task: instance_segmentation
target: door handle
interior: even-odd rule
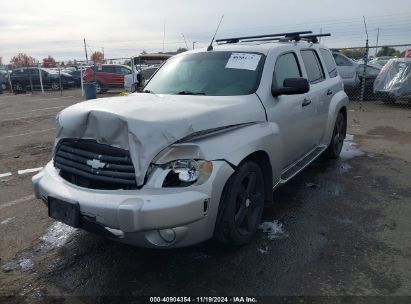
[[[309,106],[307,105],[311,104],[311,100],[306,98],[304,98],[302,105],[302,107]]]
[[[329,96],[333,94],[333,93],[329,88],[327,91],[327,96]]]

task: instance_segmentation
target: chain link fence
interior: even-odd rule
[[[352,102],[358,102],[360,107],[366,102],[398,104],[406,106],[411,106],[411,58],[404,58],[411,48],[411,44],[399,44],[395,45],[356,47],[347,47],[332,49],[333,55],[336,62],[338,71],[344,83],[345,90]],[[38,64],[15,68],[10,65],[0,66],[0,74],[1,90],[12,93],[29,93],[36,94],[41,93],[45,94],[59,92],[61,96],[65,92],[78,88],[83,95],[83,83],[96,83],[98,93],[118,93],[124,91],[124,78],[127,73],[132,73],[134,81],[136,71],[132,66],[133,58],[108,58],[99,63],[91,61],[57,62],[51,67],[45,68]],[[111,83],[104,83],[104,79],[100,77],[98,72],[111,73],[117,77],[112,77]],[[83,74],[88,68],[98,73]],[[106,64],[111,64],[110,69],[102,66]],[[121,68],[128,65],[129,70]]]
[[[391,45],[364,47],[350,47],[335,49],[332,50],[337,66],[340,75],[344,83],[345,90],[351,101],[358,102],[361,108],[363,102],[370,102],[382,104],[396,104],[411,107],[411,58],[406,58],[411,48],[411,44],[401,44],[399,45]]]

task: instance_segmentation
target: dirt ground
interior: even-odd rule
[[[275,204],[264,212],[264,221],[274,224],[276,231],[270,235],[260,230],[250,245],[237,248],[228,248],[212,241],[188,248],[175,250],[149,250],[124,245],[54,222],[48,218],[46,207],[32,195],[31,178],[35,173],[25,173],[18,170],[34,169],[44,166],[51,157],[55,115],[63,108],[82,100],[79,90],[68,90],[61,96],[57,94],[0,95],[0,297],[17,295],[23,298],[3,298],[10,302],[42,302],[49,296],[169,296],[173,295],[234,296],[395,296],[395,301],[411,301],[411,107],[369,103],[365,102],[360,111],[358,103],[351,103],[348,113],[348,134],[341,158],[337,161],[317,160],[290,182],[274,192]],[[77,303],[96,303],[96,298],[72,298]]]

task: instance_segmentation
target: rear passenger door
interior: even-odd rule
[[[311,146],[316,146],[320,144],[325,127],[323,123],[323,114],[320,110],[325,108],[329,102],[328,93],[328,87],[324,70],[321,63],[319,55],[315,49],[304,49],[300,51],[308,80],[310,84],[310,89],[307,95],[308,103],[307,107],[311,107],[309,129],[306,129],[306,135],[310,138]]]

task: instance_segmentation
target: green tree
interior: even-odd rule
[[[180,48],[182,47],[178,48],[176,52],[179,53],[185,52],[188,51],[186,48]]]
[[[383,47],[377,52],[376,56],[378,57],[385,56],[404,57],[405,53],[395,49],[396,48],[388,47]]]
[[[355,59],[360,59],[364,57],[365,48],[357,48],[355,49],[345,49],[341,50],[341,53],[350,58]]]

